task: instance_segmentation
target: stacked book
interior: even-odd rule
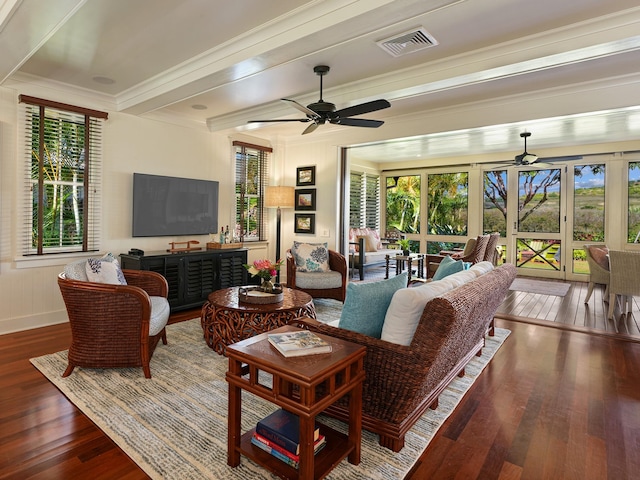
[[[255,432],[251,440],[253,444],[296,469],[298,468],[299,464],[300,445],[299,440],[299,420],[298,416],[282,409],[281,408],[258,422]],[[325,437],[320,435],[319,428],[314,429],[314,452],[316,453],[322,449],[326,443]]]

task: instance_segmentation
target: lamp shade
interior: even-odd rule
[[[282,186],[267,186],[265,192],[265,207],[270,208],[290,208],[294,207],[294,187]]]

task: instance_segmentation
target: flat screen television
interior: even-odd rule
[[[218,204],[219,182],[204,180],[133,173],[133,237],[196,235],[214,233],[218,231]]]

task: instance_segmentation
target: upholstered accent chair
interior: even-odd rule
[[[68,365],[62,376],[65,377],[71,374],[75,367],[92,368],[108,368],[141,367],[146,378],[151,378],[150,360],[159,340],[167,343],[165,327],[169,318],[170,308],[167,300],[168,286],[166,279],[156,272],[137,270],[121,270],[127,284],[101,283],[84,279],[81,274],[74,280],[74,270],[82,273],[81,268],[65,268],[65,272],[59,274],[58,283],[67,311],[71,328],[72,340],[68,355]]]
[[[328,255],[328,271],[300,271],[297,266],[294,256],[289,248],[286,253],[287,277],[287,287],[297,289],[306,292],[314,298],[329,298],[338,300],[344,303],[346,295],[346,290],[348,271],[346,258],[338,252],[327,249]]]
[[[622,298],[621,310],[623,314],[626,312],[632,314],[633,296],[640,296],[640,252],[620,251],[609,250],[610,272],[609,299],[608,318],[613,319],[617,296]]]
[[[589,268],[589,282],[587,294],[584,303],[588,303],[596,284],[606,285],[606,289],[604,295],[605,302],[608,300],[610,278],[608,250],[605,244],[585,244],[584,246],[587,261]]]

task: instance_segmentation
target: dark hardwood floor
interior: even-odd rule
[[[435,479],[640,479],[640,337],[635,319],[640,313],[612,322],[605,320],[601,289],[587,307],[583,302],[587,284],[572,284],[566,297],[557,297],[511,292],[500,311],[496,326],[510,329],[512,333],[439,432],[407,478],[412,480]],[[71,339],[67,324],[0,336],[0,446],[0,479],[131,479],[148,478],[130,459],[29,363],[28,358],[66,349]],[[198,310],[171,317],[173,322],[199,316]],[[524,322],[526,315],[532,315],[532,320]]]

